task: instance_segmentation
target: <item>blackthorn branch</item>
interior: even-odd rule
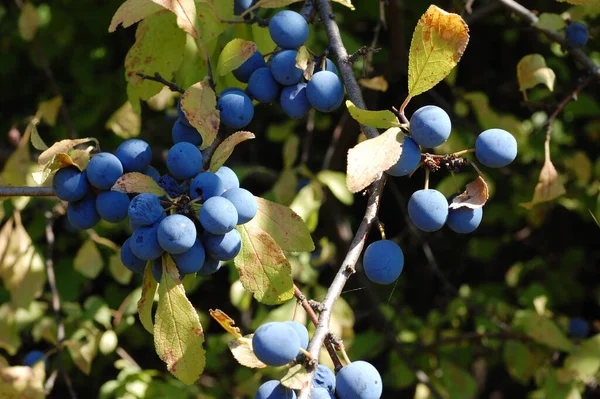
[[[138,76],[146,80],[154,81],[162,84],[169,88],[172,92],[178,92],[184,95],[185,91],[186,90],[184,90],[174,83],[169,81],[165,79],[157,72],[152,76],[141,73],[136,73]]]

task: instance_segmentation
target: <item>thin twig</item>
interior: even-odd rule
[[[157,72],[152,76],[141,73],[136,73],[136,75],[146,80],[148,80],[163,84],[164,85],[169,88],[172,92],[178,92],[184,95],[185,91],[186,90],[184,90],[174,83],[169,81],[165,79]]]
[[[20,187],[7,186],[3,187],[0,187],[0,197],[26,196],[27,197],[50,196],[54,196],[53,192],[52,187]]]

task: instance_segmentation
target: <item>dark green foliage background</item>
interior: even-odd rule
[[[485,340],[475,334],[502,334],[497,324],[511,325],[517,309],[534,309],[533,298],[546,295],[553,319],[565,333],[569,317],[581,317],[593,324],[600,310],[600,250],[597,243],[600,231],[591,214],[600,217],[599,109],[597,83],[593,83],[559,117],[553,133],[552,160],[566,182],[567,194],[562,198],[529,211],[519,205],[530,200],[544,159],[543,109],[551,110],[586,74],[567,56],[560,56],[543,36],[527,28],[500,8],[470,23],[461,1],[436,1],[437,6],[462,14],[470,26],[471,41],[453,77],[410,102],[408,116],[421,105],[434,104],[444,107],[453,117],[453,139],[443,148],[449,152],[471,147],[482,127],[476,115],[483,103],[468,101],[472,92],[482,92],[494,113],[513,117],[517,125],[523,122],[532,128],[519,138],[519,158],[503,170],[484,170],[492,191],[480,229],[468,236],[456,235],[446,228],[434,234],[415,234],[406,219],[406,202],[413,191],[423,187],[423,171],[410,178],[391,179],[385,189],[380,215],[388,237],[399,241],[405,254],[405,270],[396,286],[374,286],[359,273],[350,280],[343,296],[355,314],[354,332],[346,337],[350,358],[373,361],[384,377],[384,398],[413,397],[417,381],[402,359],[412,359],[413,366],[426,372],[437,388],[452,398],[470,397],[459,394],[465,378],[477,384],[476,396],[521,398],[540,388],[536,398],[567,398],[544,379],[548,370],[561,368],[565,355],[553,356],[554,351],[530,340],[523,341],[539,357],[534,369],[538,378],[519,382],[508,371],[502,354],[506,338]],[[113,151],[122,140],[104,127],[109,116],[127,100],[123,60],[134,39],[135,29],[120,29],[109,35],[108,23],[122,1],[34,1],[47,22],[36,35],[61,89],[79,137],[98,137],[104,151]],[[228,287],[238,278],[234,267],[200,280],[188,296],[201,315],[207,338],[207,369],[197,385],[188,388],[171,378],[155,352],[152,337],[142,328],[133,309],[118,330],[120,345],[154,378],[143,398],[200,398],[252,397],[261,377],[282,373],[249,370],[238,365],[227,350],[228,335],[208,316],[208,309],[220,308],[234,318],[246,333],[257,327],[273,309],[253,302],[250,306],[232,306]],[[18,8],[12,1],[0,5],[0,132],[8,132],[14,124],[23,132],[27,117],[34,114],[39,102],[55,96],[40,65],[34,44],[22,41],[17,30]],[[267,132],[299,136],[302,150],[307,136],[305,122],[290,123],[276,106],[260,105],[249,128],[258,138],[239,147],[227,163],[244,175],[243,185],[258,195],[273,198],[271,190],[282,168],[282,141],[269,140]],[[364,90],[369,109],[388,109],[401,103],[406,94],[406,65],[412,31],[428,2],[391,0],[385,10],[389,29],[382,32],[378,46],[383,50],[373,56],[373,76],[383,74],[391,85],[386,93]],[[305,260],[294,263],[294,275],[310,298],[321,299],[348,249],[348,231],[354,231],[362,219],[367,197],[356,194],[354,206],[346,207],[327,192],[313,239],[327,237],[336,247],[335,255],[313,271]],[[116,283],[107,270],[91,282],[73,269],[73,258],[87,234],[69,232],[63,217],[56,222],[56,268],[62,301],[82,304],[93,295],[104,299],[110,309],[117,310],[129,293],[142,283],[137,275],[127,287]],[[341,110],[332,114],[317,114],[306,166],[315,173],[321,169],[333,130],[342,118],[343,132],[330,164],[331,170],[345,171],[346,150],[356,143],[359,126]],[[337,20],[349,53],[371,43],[378,16],[377,3],[372,0],[354,0],[356,13],[336,5]],[[523,55],[540,52],[557,75],[555,92],[539,87],[529,92],[530,104],[524,104],[516,79],[516,65]],[[65,365],[80,396],[97,396],[102,384],[117,378],[116,353],[96,357],[89,377],[80,372],[66,355]],[[144,105],[142,137],[153,145],[154,165],[165,174],[164,153],[169,148],[174,112],[153,112]],[[49,209],[56,200],[34,199],[23,212],[24,223],[36,245],[45,249],[43,210]],[[22,331],[22,348],[9,362],[18,364],[29,349],[50,350],[49,343],[34,342],[29,330]],[[119,244],[129,235],[127,226],[102,224],[95,231]],[[60,118],[56,127],[40,126],[40,134],[48,144],[68,137],[66,127]],[[547,1],[522,2],[530,9],[562,13],[569,5]],[[328,44],[322,24],[312,27],[310,48],[322,52]],[[15,148],[7,134],[0,137],[0,166]],[[447,195],[453,190],[449,175],[442,171],[432,176],[432,185],[442,184]],[[448,360],[465,372],[454,377],[438,369]],[[591,40],[585,50],[594,60],[600,58],[598,40]],[[67,338],[86,315],[67,318]],[[51,398],[67,398],[63,382],[59,379]],[[586,398],[598,393],[596,388],[575,382]],[[592,35],[599,35],[597,21],[587,19]],[[4,221],[12,212],[11,202],[3,201]],[[9,300],[9,294],[0,286],[0,303]],[[444,338],[461,336],[465,338],[442,345]],[[475,10],[490,3],[483,0],[474,2]],[[51,297],[48,289],[40,300],[50,303]],[[362,60],[356,64],[356,75],[362,74]],[[462,183],[476,176],[468,170]],[[262,10],[260,16],[268,17],[272,11]],[[132,380],[145,378],[143,374],[131,376]],[[430,246],[433,258],[424,255]]]

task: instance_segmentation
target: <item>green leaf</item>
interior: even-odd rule
[[[441,359],[440,363],[440,367],[442,375],[440,380],[442,384],[448,391],[450,399],[469,399],[475,397],[477,390],[477,386],[476,382],[470,373],[458,367],[451,362],[445,359]]]
[[[154,181],[152,177],[138,172],[129,172],[120,177],[115,183],[111,189],[112,190],[124,193],[150,193],[160,197],[165,196],[166,192]]]
[[[538,19],[534,26],[540,29],[553,30],[557,31],[562,29],[566,27],[566,23],[564,19],[560,15],[552,13],[542,13],[538,18]]]
[[[522,57],[517,66],[517,74],[520,91],[524,92],[524,97],[526,90],[533,88],[539,84],[543,84],[551,91],[553,91],[556,77],[554,71],[546,66],[546,62],[543,56],[539,54],[532,54]]]
[[[580,379],[585,381],[595,376],[600,369],[600,334],[598,334],[584,341],[565,359],[564,367],[569,370],[576,372]]]
[[[310,378],[308,372],[302,364],[296,364],[289,369],[285,376],[281,378],[281,384],[291,389],[300,390],[308,386],[310,382]]]
[[[26,41],[32,41],[39,27],[40,23],[40,18],[36,7],[28,1],[23,4],[18,21],[18,27],[21,38]]]
[[[420,19],[413,34],[409,55],[408,88],[410,98],[429,90],[446,77],[459,61],[465,50],[469,40],[468,26],[459,15],[446,12],[432,4]]]
[[[219,76],[223,76],[232,71],[238,68],[256,52],[258,46],[253,42],[240,39],[234,39],[225,45],[219,57],[217,67],[217,72]]]
[[[293,297],[293,282],[291,274],[291,266],[277,242],[266,232],[259,227],[255,217],[252,221],[237,227],[242,239],[242,249],[236,257],[234,262],[240,276],[240,280],[246,290],[252,293],[259,302],[271,305],[282,303]]]
[[[356,193],[364,189],[379,177],[381,173],[387,170],[397,162],[401,155],[404,136],[398,127],[393,127],[377,137],[363,141],[348,151],[348,159],[346,179],[346,186],[351,193]]]
[[[16,323],[16,319],[15,314],[16,310],[9,303],[0,304],[0,348],[4,349],[10,356],[14,356],[21,345],[21,341]]]
[[[312,238],[303,220],[290,208],[258,197],[256,197],[258,205],[258,211],[256,216],[251,222],[252,224],[269,235],[283,251],[292,252],[314,251],[315,247]]]
[[[48,147],[43,140],[39,134],[38,129],[37,131],[37,126],[33,121],[28,125],[28,129],[31,129],[31,142],[34,148],[40,151],[44,151],[48,149]]]
[[[300,217],[305,223],[310,233],[317,228],[319,211],[322,205],[325,200],[325,196],[323,190],[323,186],[318,182],[312,181],[300,190],[290,205],[291,209],[300,216]]]
[[[148,0],[126,0],[117,10],[113,16],[108,31],[113,33],[121,23],[124,29],[159,11],[163,9],[163,7]]]
[[[114,279],[119,283],[123,285],[127,285],[130,283],[133,273],[128,269],[124,266],[120,258],[120,253],[117,253],[110,256],[109,261],[109,270]]]
[[[124,139],[127,139],[139,136],[141,129],[141,116],[133,108],[130,102],[127,101],[117,110],[111,115],[105,125],[105,128],[111,130],[118,136]]]
[[[349,100],[346,100],[346,105],[351,116],[358,122],[364,125],[376,128],[385,128],[398,127],[401,125],[395,114],[388,110],[374,111],[364,110],[357,107]]]
[[[195,27],[196,15],[196,6],[194,0],[151,0],[155,3],[169,10],[176,15],[177,21],[177,25],[185,32],[195,38],[199,38],[198,32]]]
[[[161,12],[148,17],[139,24],[136,31],[136,41],[127,54],[125,60],[125,72],[128,83],[127,88],[128,97],[134,110],[138,113],[140,108],[139,100],[147,100],[161,91],[163,84],[143,79],[136,74],[140,73],[153,76],[156,72],[169,81],[173,74],[179,67],[183,58],[185,43],[185,33],[177,27],[173,13]]]
[[[296,173],[293,169],[284,169],[279,176],[272,188],[274,196],[276,201],[281,204],[288,205],[293,201],[296,195],[298,179]]]
[[[47,101],[43,101],[39,104],[37,113],[47,124],[51,126],[55,126],[58,115],[62,105],[63,100],[61,96],[57,96]]]
[[[212,144],[216,137],[219,129],[220,121],[220,113],[216,106],[216,96],[214,91],[211,87],[207,76],[203,81],[196,83],[186,90],[181,99],[181,108],[186,117],[191,125],[197,129],[203,140],[201,149],[205,149]]]
[[[167,365],[167,369],[176,377],[185,384],[193,384],[200,376],[205,369],[204,333],[196,310],[185,295],[185,291],[179,279],[178,271],[171,257],[167,255],[162,259],[166,259],[166,268],[163,273],[159,289],[159,301],[155,317],[154,334],[154,340],[157,354]]]
[[[283,155],[284,169],[288,169],[293,166],[297,159],[299,146],[300,146],[300,140],[297,135],[290,135],[285,141],[283,147]]]
[[[68,351],[76,366],[85,374],[89,376],[91,371],[91,365],[97,353],[99,341],[98,329],[95,333],[89,332],[85,332],[85,341],[69,340],[64,342],[64,345],[68,347]]]
[[[152,317],[152,309],[155,295],[157,290],[158,284],[154,278],[151,269],[151,262],[148,263],[145,269],[142,288],[141,296],[137,304],[137,307],[140,320],[145,329],[153,335],[154,330],[154,325]]]
[[[538,315],[535,311],[531,310],[518,311],[515,317],[515,326],[536,341],[546,346],[568,352],[573,351],[573,345],[556,325],[553,321],[546,317]]]
[[[80,248],[74,258],[74,268],[87,278],[94,279],[99,275],[104,265],[102,257],[94,241],[88,238]]]
[[[235,147],[240,143],[247,140],[256,138],[253,133],[246,131],[239,131],[227,137],[215,150],[211,158],[210,165],[210,171],[215,172],[224,164],[231,155]]]
[[[5,284],[11,294],[11,302],[15,308],[25,308],[29,306],[33,300],[39,297],[43,292],[44,286],[46,282],[46,274],[44,260],[32,244],[23,255],[21,255],[13,267],[12,281],[6,280]]]
[[[352,205],[354,199],[354,195],[348,191],[345,183],[346,177],[343,172],[339,172],[327,170],[323,170],[317,174],[317,180],[326,185],[336,198],[341,202],[346,205]]]
[[[527,386],[529,381],[534,375],[537,369],[540,360],[537,354],[525,344],[519,341],[508,340],[504,345],[503,356],[506,367],[510,375],[516,380]]]

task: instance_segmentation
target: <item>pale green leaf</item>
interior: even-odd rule
[[[238,68],[256,52],[258,46],[253,42],[240,39],[234,39],[225,45],[219,57],[217,67],[217,72],[219,76],[223,76],[232,71]]]
[[[140,320],[145,329],[153,335],[154,325],[152,315],[152,307],[158,284],[154,278],[151,269],[151,262],[148,263],[145,269],[142,288],[141,296],[137,304],[137,307]]]
[[[289,205],[294,199],[296,195],[298,183],[297,175],[295,170],[291,169],[284,169],[279,176],[272,188],[273,193],[277,202],[284,205]]]
[[[74,258],[74,268],[87,278],[94,279],[98,276],[104,266],[104,262],[95,242],[88,238],[80,248]]]
[[[285,141],[283,147],[283,155],[284,169],[288,169],[292,167],[297,160],[298,152],[300,145],[300,138],[296,135],[290,135]]]
[[[552,348],[568,352],[572,351],[573,345],[551,319],[538,315],[534,310],[524,310],[517,313],[515,319],[515,326],[537,342]]]
[[[94,333],[90,332],[85,335],[85,339],[82,341],[69,340],[64,343],[75,365],[86,375],[90,375],[92,363],[97,353],[99,341],[99,335],[96,330]]]
[[[121,176],[115,183],[111,189],[112,190],[124,193],[150,193],[160,197],[165,196],[166,192],[154,181],[152,177],[138,172],[129,172]]]
[[[359,84],[364,87],[372,90],[384,92],[388,90],[389,86],[388,82],[382,74],[381,76],[377,76],[372,78],[366,79],[368,78],[363,78],[359,79]]]
[[[566,27],[566,23],[564,19],[560,15],[551,13],[542,13],[538,18],[538,19],[534,26],[540,29],[553,30],[557,31],[562,29]]]
[[[312,181],[301,189],[291,203],[290,207],[305,223],[309,232],[313,232],[316,228],[318,224],[319,211],[325,199],[325,193],[324,195],[322,184],[318,182],[312,182]]]
[[[114,279],[119,283],[123,285],[128,285],[131,280],[133,273],[122,264],[119,252],[110,256],[109,261],[109,270]]]
[[[310,377],[305,367],[301,364],[296,364],[289,369],[285,376],[281,378],[281,384],[291,389],[300,390],[304,388],[309,386],[310,382]]]
[[[586,380],[593,378],[600,369],[600,334],[598,334],[584,341],[565,359],[564,367],[569,370],[576,372],[581,379]]]
[[[166,256],[167,262],[166,270],[163,272],[161,282],[159,286],[159,301],[155,317],[154,334],[154,340],[157,353],[166,364],[169,371],[182,382],[186,384],[193,384],[201,375],[205,366],[205,352],[203,348],[204,338],[203,330],[196,310],[185,295],[185,291],[180,281],[176,280],[171,276],[179,276],[176,267],[170,256]]]
[[[296,68],[301,69],[304,73],[305,78],[310,79],[310,76],[312,76],[312,71],[307,75],[306,73],[310,63],[312,63],[313,58],[314,58],[306,46],[302,45],[298,50],[296,58]]]
[[[47,124],[51,126],[55,126],[58,115],[62,105],[63,100],[61,96],[57,96],[49,100],[41,102],[38,107],[37,115],[41,117]]]
[[[169,10],[177,16],[177,25],[185,32],[195,38],[199,37],[195,26],[196,16],[196,6],[194,0],[151,0],[155,3]]]
[[[21,345],[21,341],[16,323],[15,313],[15,309],[13,309],[9,303],[0,304],[0,348],[4,349],[10,356],[14,356]]]
[[[44,286],[46,282],[46,274],[44,260],[32,244],[27,250],[17,261],[12,269],[12,273],[11,280],[6,280],[5,284],[11,294],[11,302],[15,308],[25,308],[29,306],[33,300],[39,297],[43,292]]]
[[[155,13],[163,9],[160,5],[154,3],[150,0],[126,0],[117,10],[113,16],[108,31],[113,33],[120,24],[125,28],[126,28]]]
[[[78,139],[72,140],[62,140],[53,144],[50,148],[45,151],[39,156],[38,161],[39,165],[44,166],[49,163],[53,161],[56,155],[61,154],[65,154],[75,147],[82,144],[90,142],[94,142],[97,148],[99,145],[98,139],[89,137],[87,138]]]
[[[539,54],[531,54],[523,57],[517,65],[517,74],[520,91],[526,92],[525,91],[533,88],[539,84],[543,84],[551,91],[553,91],[556,77],[554,71],[546,66],[546,62],[543,56]]]
[[[363,141],[348,151],[348,156],[346,180],[346,186],[350,192],[356,193],[366,188],[379,177],[381,173],[387,170],[397,162],[402,152],[402,145],[404,137],[399,128],[392,127],[382,134],[374,138]]]
[[[32,122],[28,125],[27,129],[30,129],[31,133],[31,142],[34,148],[40,151],[44,151],[48,149],[48,147],[43,140],[39,134],[36,123]]]
[[[252,37],[253,41],[257,44],[258,49],[263,55],[273,50],[276,46],[269,34],[268,29],[258,26],[258,24],[252,24],[251,27]]]
[[[10,399],[18,399],[22,398],[33,399],[42,399],[46,398],[44,387],[45,374],[44,367],[42,362],[39,367],[32,368],[27,366],[15,366],[0,369],[0,381],[4,381],[0,386],[0,397]]]
[[[28,1],[23,4],[18,21],[18,27],[21,38],[26,41],[32,41],[39,27],[40,23],[40,18],[36,8]]]
[[[246,367],[253,368],[264,368],[268,366],[257,358],[253,350],[252,343],[252,334],[246,336],[235,339],[229,342],[228,346],[232,354],[239,364]]]
[[[374,111],[364,110],[357,107],[349,100],[346,100],[346,105],[351,116],[358,122],[364,125],[379,128],[385,128],[398,127],[401,125],[395,114],[388,110]]]
[[[141,115],[135,112],[130,102],[127,101],[117,110],[111,115],[105,125],[105,128],[111,130],[118,136],[124,139],[136,137],[140,134],[141,128]]]
[[[343,172],[339,172],[327,170],[323,170],[317,174],[317,180],[326,185],[336,198],[341,202],[346,205],[352,205],[354,199],[354,195],[348,190],[345,183],[346,177]]]
[[[195,84],[186,90],[181,99],[181,108],[186,117],[191,125],[197,129],[203,140],[201,149],[205,149],[212,144],[216,137],[219,129],[220,121],[220,113],[216,106],[216,96],[215,91],[211,88],[208,77],[202,81]]]
[[[229,136],[224,140],[219,145],[215,150],[211,158],[210,163],[210,171],[215,172],[224,164],[231,155],[235,147],[240,143],[247,140],[256,138],[254,134],[248,131],[239,131]]]

